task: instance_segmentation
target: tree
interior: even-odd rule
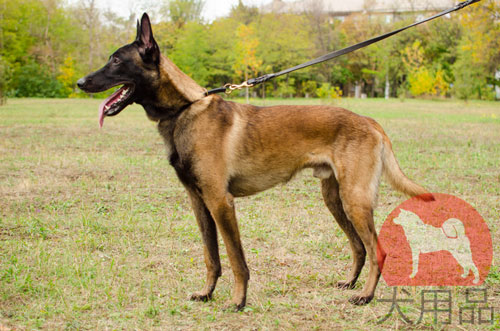
[[[246,82],[249,78],[249,72],[256,76],[262,64],[262,60],[256,56],[256,52],[259,41],[255,35],[253,27],[242,24],[237,29],[236,33],[237,37],[237,42],[234,51],[236,55],[235,62],[233,66],[238,76],[243,75]],[[245,90],[246,101],[249,102],[248,87],[246,87]]]
[[[167,15],[164,15],[171,21],[179,28],[183,27],[186,23],[192,21],[196,22],[200,22],[201,18],[201,13],[204,5],[204,1],[200,0],[169,0],[163,8],[163,12]]]
[[[247,25],[251,23],[259,20],[259,12],[258,8],[250,6],[245,6],[242,1],[243,0],[238,0],[238,4],[232,7],[230,12],[229,17],[242,24]]]
[[[233,66],[236,56],[234,50],[237,39],[236,32],[240,22],[230,17],[217,19],[208,26],[208,34],[207,39],[211,49],[209,61],[210,66],[209,71],[209,86],[219,86],[225,83],[229,83],[234,77],[234,71]]]
[[[16,70],[12,85],[14,91],[13,95],[17,97],[64,97],[63,87],[61,83],[51,75],[47,67],[39,64],[33,61],[23,66]]]
[[[56,79],[61,83],[62,87],[62,93],[66,96],[70,96],[73,92],[77,78],[75,71],[73,58],[69,54],[66,58],[63,64],[59,67],[60,74]]]
[[[361,49],[349,54],[344,58],[348,61],[344,64],[348,70],[352,80],[347,82],[349,86],[352,83],[356,84],[360,90],[364,90],[374,96],[376,86],[378,82],[378,75],[387,69],[385,65],[380,66],[380,61],[379,56],[387,56],[379,53],[381,45],[376,44]],[[372,16],[367,14],[351,14],[340,24],[339,28],[344,34],[346,41],[346,45],[350,45],[355,44],[373,37],[383,31],[383,26],[381,18]]]
[[[323,9],[323,0],[309,0],[307,10],[299,14],[265,14],[241,1],[231,9],[230,16],[219,18],[207,24],[201,20],[202,0],[147,0],[135,5],[157,10],[164,15],[155,15],[155,36],[163,53],[168,55],[185,71],[202,85],[213,87],[229,82],[236,83],[264,73],[277,72],[340,48],[362,41],[386,31],[393,30],[413,22],[412,14],[406,15],[400,20],[388,24],[383,17],[369,12],[371,1],[366,1],[367,14],[350,15],[342,21],[331,17]],[[496,0],[485,0],[457,13],[409,30],[346,56],[295,72],[253,90],[263,96],[268,93],[285,95],[317,95],[317,89],[309,82],[325,83],[342,88],[344,95],[348,95],[351,85],[358,83],[369,96],[382,96],[386,85],[392,96],[396,90],[406,93],[407,88],[414,95],[444,95],[451,84],[453,94],[461,98],[492,98],[494,85],[499,83],[494,74],[500,69],[500,3]],[[25,96],[66,96],[74,91],[74,80],[103,65],[111,53],[124,44],[133,40],[135,32],[135,14],[124,19],[109,11],[98,9],[96,0],[71,1],[71,6],[64,0],[0,0],[0,89],[4,95]],[[408,62],[411,54],[420,56],[419,64]],[[419,40],[419,47],[413,48],[415,40]]]
[[[255,30],[257,39],[266,42],[260,42],[257,47],[256,56],[263,60],[262,67],[267,72],[277,72],[304,62],[312,58],[316,52],[313,42],[310,37],[311,33],[307,18],[302,15],[290,14],[266,14],[261,16],[258,26]],[[293,82],[296,86],[294,87],[295,91],[299,88],[302,82],[311,79],[311,73],[313,69],[309,67],[293,73],[286,76],[294,78]],[[278,81],[271,81],[275,88],[277,88]]]
[[[96,69],[94,64],[94,60],[98,51],[98,47],[101,45],[100,40],[100,34],[96,32],[101,28],[100,13],[96,5],[96,0],[81,0],[75,10],[75,17],[80,23],[86,32],[87,35],[86,42],[88,52],[87,53],[87,71],[90,72]]]
[[[313,56],[318,57],[335,50],[343,48],[345,46],[345,36],[338,27],[341,22],[337,19],[332,19],[325,10],[323,0],[310,0],[307,7],[304,8],[304,15],[307,19],[310,27],[310,38],[314,44],[313,48],[314,52]],[[334,80],[334,83],[344,84],[346,80],[342,78],[344,71],[342,68],[347,64],[345,58],[337,58],[339,59],[318,64],[310,69],[311,75],[317,80],[326,82]]]
[[[471,98],[488,99],[494,98],[493,89],[493,85],[489,82],[496,82],[495,78],[495,74],[500,68],[500,24],[498,14],[500,7],[497,1],[490,0],[483,4],[472,5],[469,10],[461,13],[460,20],[464,27],[464,34],[458,46],[458,59],[453,68],[453,72],[455,76],[454,93],[460,98],[467,99]]]
[[[5,62],[0,55],[0,105],[2,105],[6,103],[6,97],[8,78],[7,80],[8,74],[8,68]]]
[[[408,75],[408,81],[410,93],[415,96],[425,95],[444,96],[449,89],[449,85],[444,79],[444,71],[441,69],[433,70],[432,66],[428,65],[428,61],[425,57],[423,48],[420,40],[416,40],[411,46],[407,46],[403,52],[402,51],[403,61],[407,67]]]
[[[195,22],[190,22],[185,25],[183,29],[179,30],[177,41],[169,56],[174,63],[182,70],[191,77],[199,84],[203,86],[207,85],[209,74],[209,56],[210,48],[207,39],[207,28],[202,24]]]
[[[0,23],[0,55],[10,75],[6,88],[11,95],[28,96],[35,94],[39,96],[61,96],[60,85],[55,78],[58,74],[59,64],[63,62],[66,55],[74,50],[75,44],[78,40],[75,33],[76,29],[71,21],[70,16],[60,0],[25,0],[17,2],[0,2],[0,15],[2,19]],[[54,88],[52,92],[47,91],[48,87]],[[38,92],[35,87],[42,89]]]

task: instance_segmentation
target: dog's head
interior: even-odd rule
[[[120,48],[111,55],[104,67],[78,80],[77,84],[79,88],[86,92],[93,93],[101,92],[116,86],[122,86],[105,100],[101,105],[99,109],[99,121],[101,127],[105,116],[112,116],[116,115],[133,102],[141,103],[142,99],[151,98],[151,88],[154,84],[158,76],[158,67],[160,59],[160,53],[159,48],[153,36],[150,20],[145,12],[140,21],[137,22],[137,35],[135,41]]]

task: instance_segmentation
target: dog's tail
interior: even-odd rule
[[[383,142],[383,150],[382,154],[383,166],[383,172],[388,179],[391,185],[397,190],[413,197],[414,196],[424,201],[434,201],[434,195],[421,186],[410,180],[402,171],[394,155],[392,148],[392,144],[386,134],[382,130]]]

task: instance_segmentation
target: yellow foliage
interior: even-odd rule
[[[409,68],[417,68],[425,65],[424,52],[423,48],[421,45],[421,41],[417,39],[411,46],[408,46],[401,52],[403,56],[402,60],[405,66]]]
[[[415,70],[410,73],[408,79],[410,86],[410,94],[417,96],[425,94],[432,94],[433,88],[433,78],[431,74],[427,68],[423,67]]]
[[[324,99],[340,99],[343,93],[343,91],[337,86],[333,86],[333,87],[328,83],[323,83],[320,88],[319,88],[315,91],[319,98]]]
[[[469,9],[460,13],[460,19],[461,23],[465,28],[464,41],[461,46],[462,51],[470,51],[470,61],[472,65],[487,65],[491,63],[491,59],[496,57],[498,53],[500,30],[500,26],[497,15],[500,9],[500,2],[497,0],[490,0],[480,4],[472,5]]]
[[[410,93],[415,96],[425,95],[440,96],[444,96],[449,89],[449,85],[444,79],[443,74],[444,74],[443,70],[437,70],[435,74],[425,67],[421,67],[417,69],[410,72],[408,79],[410,87]]]
[[[70,54],[65,59],[63,65],[59,67],[60,74],[57,78],[57,80],[61,82],[63,85],[68,94],[72,95],[73,94],[74,86],[76,79],[76,75],[74,67],[74,61]]]
[[[342,97],[343,93],[339,86],[335,86],[330,96],[334,99],[340,99]]]
[[[403,56],[403,61],[409,73],[408,80],[410,93],[415,96],[425,95],[440,96],[444,96],[449,89],[449,85],[444,78],[444,71],[440,69],[434,72],[429,69],[424,57],[424,51],[420,41],[416,40],[411,46],[407,46],[402,52]]]
[[[237,29],[236,33],[237,35],[238,41],[236,45],[236,62],[233,66],[233,68],[237,73],[239,75],[245,74],[245,77],[250,69],[256,75],[262,64],[262,59],[258,59],[256,55],[257,46],[259,45],[259,40],[255,35],[255,31],[253,27],[242,24],[240,24]]]
[[[436,72],[434,79],[434,90],[433,95],[445,96],[447,91],[449,90],[449,85],[444,79],[444,73],[441,69]]]

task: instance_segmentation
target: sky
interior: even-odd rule
[[[103,9],[110,9],[119,15],[127,18],[131,13],[135,13],[139,17],[143,11],[148,11],[148,3],[153,4],[159,2],[152,0],[141,1],[133,0],[96,0],[97,6]],[[205,0],[205,4],[202,15],[208,22],[220,17],[228,15],[232,6],[238,5],[238,0]],[[264,4],[270,3],[273,0],[242,0],[245,5],[255,6],[259,7]],[[78,0],[70,0],[70,2],[75,2]]]

